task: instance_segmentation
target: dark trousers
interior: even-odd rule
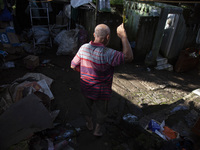
[[[108,101],[106,100],[94,100],[84,97],[85,102],[82,110],[84,115],[87,116],[92,117],[93,113],[94,110],[96,117],[96,123],[100,124],[100,125],[104,123],[105,119],[107,116]]]

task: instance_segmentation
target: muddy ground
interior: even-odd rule
[[[168,143],[157,136],[146,131],[144,128],[150,119],[154,119],[160,122],[165,119],[168,126],[175,129],[179,129],[182,128],[180,120],[185,123],[184,116],[192,109],[199,113],[198,103],[187,103],[190,108],[191,109],[173,114],[169,114],[169,110],[179,104],[185,104],[186,99],[183,98],[199,87],[200,83],[199,72],[198,68],[188,72],[180,73],[165,71],[159,71],[152,68],[150,70],[146,68],[144,64],[134,62],[116,67],[113,88],[113,95],[109,105],[109,115],[103,127],[103,131],[104,135],[101,137],[94,137],[91,131],[88,131],[85,127],[85,122],[81,114],[81,110],[82,98],[79,83],[79,73],[70,69],[70,65],[73,55],[65,56],[57,56],[56,53],[57,47],[44,50],[42,54],[39,54],[40,62],[46,59],[50,59],[50,62],[46,64],[42,64],[33,70],[30,70],[25,67],[23,61],[24,56],[29,55],[26,53],[23,55],[10,55],[7,59],[15,62],[15,68],[5,69],[0,69],[0,85],[9,84],[16,79],[21,77],[28,72],[41,73],[53,79],[54,80],[51,86],[51,90],[55,98],[51,103],[51,110],[61,110],[55,122],[65,126],[67,123],[76,128],[80,128],[80,130],[76,136],[75,141],[71,146],[76,150],[145,150],[168,149],[176,147],[180,143],[176,141],[172,141]],[[187,134],[182,134],[193,142],[195,149],[199,149],[199,136],[190,131],[191,127],[187,128]],[[129,124],[121,118],[127,113],[130,113],[138,117],[138,121],[133,124]]]

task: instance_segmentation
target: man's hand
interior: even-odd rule
[[[133,59],[133,55],[132,48],[131,48],[128,40],[127,37],[126,31],[125,31],[123,23],[119,26],[118,26],[117,30],[117,34],[120,39],[121,39],[123,47],[123,51],[122,49],[124,55],[125,61],[126,62],[131,62]]]
[[[71,66],[71,68],[75,71],[80,72],[80,66],[75,67]]]
[[[117,33],[118,37],[122,39],[123,38],[127,38],[126,31],[125,31],[123,23],[121,25],[117,27]]]

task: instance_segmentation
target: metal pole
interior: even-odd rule
[[[97,24],[97,16],[99,3],[99,0],[96,0],[96,4],[95,15],[95,27]]]

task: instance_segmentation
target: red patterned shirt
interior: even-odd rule
[[[70,65],[79,71],[80,68],[80,77],[81,89],[84,95],[88,98],[95,100],[99,99],[100,100],[109,100],[111,97],[112,89],[111,89],[113,77],[114,70],[114,66],[116,66],[122,63],[124,63],[124,54],[121,52],[105,47],[103,44],[99,43],[94,43],[91,41],[92,42],[82,45],[77,53],[73,59]]]

